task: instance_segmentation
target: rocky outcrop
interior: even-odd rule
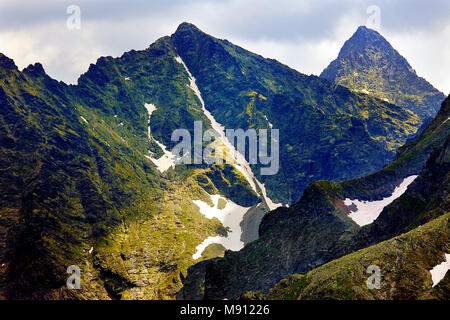
[[[319,76],[336,84],[344,86],[354,91],[369,94],[410,110],[425,120],[429,117],[433,117],[439,109],[439,105],[445,96],[424,79],[418,76],[407,60],[398,53],[377,31],[361,26],[350,39],[346,41],[337,57]]]

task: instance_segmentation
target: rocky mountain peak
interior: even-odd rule
[[[0,54],[0,69],[9,70],[17,70],[17,67],[12,59],[9,58],[5,55],[1,53]]]
[[[319,76],[330,81],[348,88],[354,91],[365,93],[407,109],[420,116],[422,120],[434,116],[439,109],[441,101],[446,97],[424,79],[418,76],[406,59],[396,51],[388,41],[378,32],[361,25],[352,36],[343,45],[336,60],[332,61],[328,67]]]
[[[376,39],[381,39],[385,41],[386,41],[382,35],[378,32],[376,30],[368,28],[365,26],[359,26],[355,33],[354,33],[353,37],[358,37],[375,40]]]
[[[175,33],[190,31],[191,32],[201,32],[201,31],[198,27],[191,23],[186,22],[182,22],[178,27]]]

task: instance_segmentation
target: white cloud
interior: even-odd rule
[[[418,75],[426,79],[437,88],[445,94],[450,94],[450,79],[449,75],[450,69],[450,43],[445,39],[450,39],[450,23],[440,30],[432,32],[428,31],[420,31],[412,33],[405,32],[388,34],[387,37],[394,48],[407,59],[410,64],[416,71]]]

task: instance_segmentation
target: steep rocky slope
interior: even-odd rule
[[[272,59],[266,59],[243,49],[227,41],[215,38],[203,32],[191,24],[183,23],[171,37],[177,51],[195,78],[208,110],[227,128],[272,128],[280,130],[280,169],[276,175],[266,176],[259,176],[260,165],[255,166],[257,175],[266,186],[269,195],[274,201],[289,204],[298,201],[307,185],[314,181],[324,179],[338,181],[361,176],[377,170],[392,159],[396,149],[406,141],[404,136],[414,133],[420,125],[420,119],[401,108],[364,94],[358,94],[340,86],[335,86],[320,78],[302,74]]]
[[[450,99],[447,98],[435,120],[427,127],[417,140],[405,146],[398,155],[394,162],[380,171],[365,177],[340,183],[318,181],[307,187],[301,200],[289,208],[280,208],[271,212],[264,217],[259,230],[260,238],[237,252],[226,252],[224,258],[212,262],[205,267],[205,297],[209,299],[228,298],[236,298],[245,291],[260,290],[265,292],[283,277],[293,273],[304,273],[334,259],[359,249],[399,235],[449,211],[448,203],[449,185],[448,139],[450,131],[450,124],[447,120],[450,112]],[[348,198],[363,201],[379,200],[390,195],[405,177],[421,173],[401,197],[386,207],[374,222],[362,227],[355,223],[349,216],[353,206],[343,201]],[[433,147],[442,147],[435,151],[428,160],[426,168],[422,169]],[[185,297],[190,295],[184,291]]]
[[[450,296],[449,286],[450,272],[436,284],[432,280],[430,269],[443,262],[450,251],[449,225],[450,209],[450,137],[445,143],[433,151],[424,169],[408,190],[398,200],[386,207],[374,224],[361,229],[350,244],[353,249],[373,244],[374,245],[328,263],[303,275],[296,275],[282,281],[270,290],[266,298],[271,299],[324,299],[428,299],[435,298],[448,300]],[[370,265],[379,265],[383,275],[380,290],[369,289],[364,283],[368,276],[365,270]],[[380,243],[377,242],[407,231],[408,233]]]
[[[350,39],[345,42],[337,58],[319,76],[357,92],[363,92],[403,107],[417,114],[424,120],[435,115],[439,108],[441,101],[446,97],[424,79],[418,76],[407,60],[398,53],[377,31],[361,26]]]

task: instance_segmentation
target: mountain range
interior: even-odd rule
[[[344,46],[338,58],[319,76],[307,76],[276,61],[250,52],[227,41],[210,36],[189,23],[182,23],[172,35],[161,38],[144,50],[132,50],[119,57],[100,57],[78,80],[76,86],[50,79],[39,62],[20,71],[10,58],[0,55],[0,299],[147,299],[204,298],[210,299],[284,296],[276,282],[292,274],[305,272],[311,289],[304,297],[323,297],[311,272],[321,275],[328,262],[349,263],[355,250],[374,246],[406,232],[405,238],[416,238],[417,228],[423,224],[430,233],[441,232],[448,209],[448,173],[447,149],[449,101],[436,105],[446,97],[414,73],[407,62],[376,31],[360,28]],[[212,129],[220,135],[226,129],[280,129],[279,170],[275,175],[260,175],[261,164],[249,164],[223,136],[214,142],[234,161],[222,164],[177,164],[171,151],[176,143],[170,138],[175,129],[186,129],[193,137],[195,121],[201,121],[204,129]],[[412,176],[418,176],[399,200],[386,207],[373,223],[363,227],[351,218],[361,201],[372,201],[391,196],[394,190]],[[81,290],[67,290],[67,266],[78,266],[81,271]],[[432,265],[440,259],[441,235],[422,262]],[[391,74],[388,87],[383,76],[387,67]],[[442,296],[442,290],[428,295]],[[353,83],[365,84],[364,90]],[[396,94],[398,87],[406,94]],[[404,207],[398,202],[406,198]]]

